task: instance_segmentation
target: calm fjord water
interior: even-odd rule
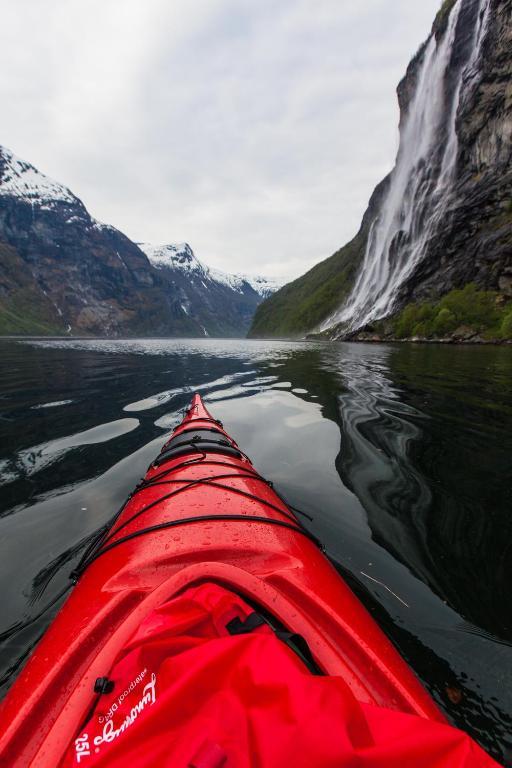
[[[349,582],[449,716],[502,761],[510,760],[512,745],[512,506],[512,349],[410,345],[374,345],[201,340],[65,341],[1,341],[0,424],[0,627],[1,673],[4,692],[56,609],[40,613],[60,591],[87,540],[122,502],[163,444],[169,428],[177,423],[194,390],[201,392],[209,407],[253,460],[257,468],[296,505],[313,515],[312,528]]]

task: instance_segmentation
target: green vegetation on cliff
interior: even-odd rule
[[[352,287],[356,269],[364,253],[365,236],[361,231],[353,240],[330,257],[293,282],[286,285],[258,306],[248,337],[301,336],[311,330],[338,308]]]
[[[451,11],[455,4],[456,0],[443,0],[442,4],[435,18],[433,26],[434,31],[439,34],[442,30],[443,31],[446,25]]]
[[[423,302],[408,304],[391,322],[391,333],[397,338],[440,338],[456,334],[458,331],[467,335],[474,333],[485,339],[512,339],[512,302],[504,302],[500,294],[494,291],[479,290],[474,283],[469,283],[462,289],[452,290],[436,302]],[[389,322],[383,321],[385,325],[389,327]]]
[[[0,335],[47,335],[64,333],[65,329],[56,309],[39,289],[27,265],[20,257],[16,250],[4,243],[0,243]]]
[[[12,311],[4,306],[0,305],[0,336],[5,335],[62,335],[64,329],[50,322],[46,322],[34,309],[28,296],[28,303],[24,308],[19,301],[16,306],[16,311]]]

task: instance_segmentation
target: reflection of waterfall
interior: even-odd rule
[[[490,9],[490,0],[457,0],[450,13],[445,31],[438,41],[433,33],[421,55],[414,94],[402,127],[396,164],[390,178],[389,187],[370,229],[363,264],[346,304],[323,323],[322,330],[342,322],[347,330],[357,328],[392,313],[398,291],[422,259],[429,243],[446,211],[453,189],[458,150],[456,123],[459,107],[474,85],[478,70],[482,42],[485,37]],[[471,5],[477,6],[473,21],[472,40],[466,51],[460,30],[461,12]]]
[[[443,594],[442,580],[438,580],[437,568],[428,549],[428,524],[433,500],[431,488],[427,479],[415,464],[413,456],[425,439],[421,426],[427,419],[425,415],[404,400],[403,393],[391,380],[390,361],[392,354],[389,348],[374,347],[362,356],[357,350],[352,354],[348,352],[344,359],[341,374],[345,390],[339,397],[340,414],[342,419],[342,443],[336,466],[344,484],[356,495],[366,512],[373,539],[392,553],[396,559],[404,563],[424,582]]]

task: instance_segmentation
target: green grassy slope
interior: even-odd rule
[[[356,270],[364,254],[366,234],[362,229],[354,239],[326,260],[316,265],[307,273],[291,283],[286,285],[258,306],[248,337],[301,336],[313,329],[323,320],[336,310],[348,293],[352,285]]]
[[[426,301],[408,304],[397,316],[374,324],[399,339],[412,337],[429,338],[447,338],[461,327],[480,335],[485,339],[512,339],[512,301],[495,291],[479,290],[474,283],[469,283],[462,289],[454,289],[436,301]]]
[[[60,334],[66,332],[54,306],[47,298],[38,286],[27,265],[21,258],[16,250],[4,243],[0,243],[0,335],[39,335]]]

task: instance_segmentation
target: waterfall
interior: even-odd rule
[[[490,13],[490,0],[468,0],[478,2],[478,12],[475,18],[472,43],[466,61],[460,64],[455,84],[450,86],[450,71],[461,10],[466,0],[457,0],[450,12],[445,31],[439,40],[432,34],[423,52],[414,94],[403,123],[395,166],[391,174],[388,188],[370,228],[363,262],[350,295],[343,306],[323,322],[320,331],[339,324],[345,331],[354,330],[392,313],[399,289],[422,260],[427,246],[444,215],[453,190],[458,151],[456,124],[459,107],[473,86],[477,76],[481,49]]]

